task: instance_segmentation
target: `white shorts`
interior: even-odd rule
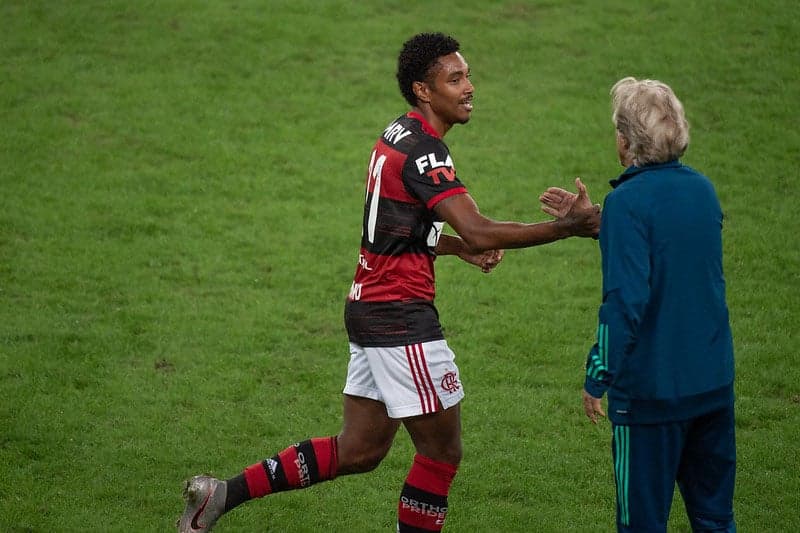
[[[430,413],[449,408],[463,400],[464,393],[459,376],[459,371],[454,361],[455,356],[445,340],[437,340],[414,345],[395,347],[364,347],[350,342],[350,357],[344,394],[368,398],[385,403],[389,418],[400,419]]]

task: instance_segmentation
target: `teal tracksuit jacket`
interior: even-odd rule
[[[604,201],[599,239],[602,257],[603,285],[597,339],[588,356],[584,389],[597,399],[608,392],[608,417],[615,425],[648,424],[685,420],[731,405],[733,401],[734,359],[723,273],[721,232],[723,215],[713,186],[706,177],[676,160],[661,164],[629,168],[617,179],[610,182],[613,188]]]

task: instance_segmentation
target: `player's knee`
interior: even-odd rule
[[[725,519],[715,519],[704,517],[694,513],[689,512],[689,519],[693,533],[736,533],[736,527],[733,518]]]
[[[463,450],[460,441],[444,446],[445,445],[434,446],[417,446],[417,452],[424,456],[439,462],[457,466],[460,464],[463,454]]]
[[[454,446],[446,450],[441,459],[440,458],[441,462],[447,463],[453,465],[459,465],[462,459],[463,455],[463,450],[459,442],[458,446]]]
[[[435,455],[431,457],[439,461],[453,465],[459,465],[463,456],[463,444],[459,434],[449,439],[441,442],[439,446],[435,447]]]
[[[369,472],[378,467],[386,455],[386,453],[381,450],[371,449],[373,450],[364,450],[360,453],[351,455],[348,462],[349,470],[352,473],[364,473]]]
[[[344,474],[365,473],[373,470],[378,467],[387,454],[391,445],[391,441],[387,443],[373,443],[359,442],[350,444],[340,442],[338,453],[339,467],[339,473]]]

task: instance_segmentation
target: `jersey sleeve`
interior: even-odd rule
[[[432,138],[421,141],[410,152],[402,171],[403,184],[409,193],[424,203],[428,209],[432,209],[437,204],[444,199],[457,194],[467,193],[467,189],[459,180],[447,146],[438,139]]]

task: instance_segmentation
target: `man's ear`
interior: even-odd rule
[[[626,167],[632,164],[632,157],[630,153],[630,144],[627,138],[617,129],[616,136],[616,141],[618,158],[621,165]]]
[[[617,131],[617,140],[618,150],[620,154],[624,154],[629,155],[630,153],[630,143],[628,139],[621,133]]]
[[[430,89],[427,83],[423,81],[413,81],[412,84],[412,90],[416,97],[418,102],[423,103],[430,103]]]
[[[628,151],[630,147],[629,141],[627,139],[618,129],[616,132],[618,143],[623,150]]]

